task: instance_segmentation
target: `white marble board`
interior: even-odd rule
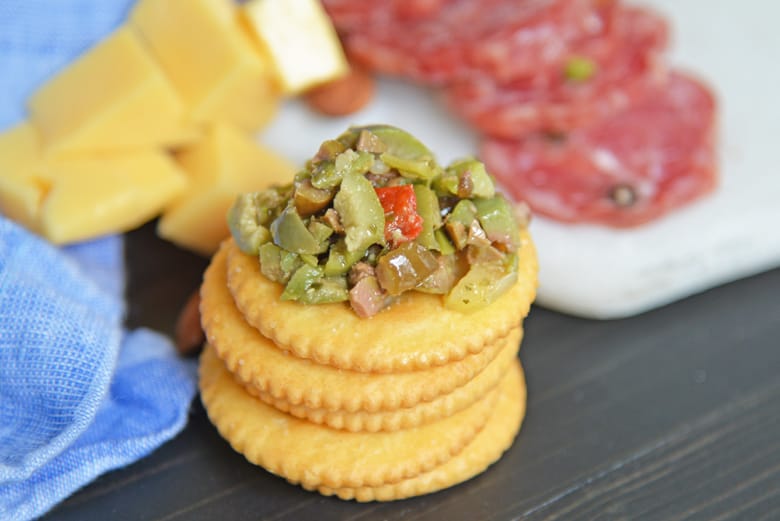
[[[780,148],[780,38],[777,32],[780,3],[773,0],[645,0],[641,3],[665,12],[672,24],[671,62],[705,79],[715,90],[720,102],[720,186],[713,195],[654,223],[626,231],[594,226],[562,224],[536,216],[531,226],[540,256],[540,284],[537,303],[552,309],[589,318],[608,319],[633,315],[718,285],[780,265],[780,176],[776,158]],[[345,118],[322,118],[295,100],[286,104],[277,120],[257,139],[300,163],[313,154],[321,141],[333,137],[352,124],[387,123],[403,127],[418,136],[445,162],[477,151],[477,135],[443,109],[433,93],[403,82],[382,80],[374,103],[359,113]]]

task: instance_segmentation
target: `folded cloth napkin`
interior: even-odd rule
[[[0,520],[31,519],[42,515],[57,503],[104,472],[131,463],[154,450],[184,428],[195,389],[195,363],[178,358],[168,338],[145,329],[125,331],[123,238],[115,236],[64,248],[56,248],[0,215]],[[24,100],[38,85],[121,23],[132,0],[1,0],[0,5],[0,131],[24,118]]]
[[[41,515],[61,500],[105,471],[136,461],[170,439],[184,427],[195,390],[195,363],[181,360],[166,337],[143,328],[129,333],[122,330],[123,311],[122,290],[123,266],[121,238],[113,237],[58,250],[0,215],[0,520],[28,519]]]

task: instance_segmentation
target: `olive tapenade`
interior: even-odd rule
[[[229,227],[238,246],[244,253],[258,257],[264,276],[285,286],[281,298],[309,304],[348,302],[359,316],[370,317],[393,303],[408,290],[444,295],[444,306],[466,312],[488,305],[517,280],[517,250],[520,246],[519,227],[511,204],[495,190],[494,182],[482,163],[472,158],[460,159],[443,168],[428,148],[410,134],[394,126],[376,125],[351,128],[335,139],[324,142],[290,185],[239,195],[228,214]]]

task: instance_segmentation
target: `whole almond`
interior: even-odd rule
[[[175,329],[175,343],[177,350],[180,354],[185,356],[197,354],[205,341],[205,334],[201,326],[199,306],[200,304],[200,295],[198,290],[195,290],[188,299],[181,311],[178,317]]]
[[[357,112],[365,106],[372,100],[375,90],[375,83],[372,76],[359,68],[353,67],[348,74],[340,78],[313,88],[304,95],[306,101],[313,110],[328,116],[344,116]]]

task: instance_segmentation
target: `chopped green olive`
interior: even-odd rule
[[[356,149],[359,151],[369,152],[377,154],[381,154],[387,150],[387,147],[376,134],[367,129],[362,129],[356,144]]]
[[[228,212],[227,218],[228,226],[240,249],[246,253],[256,254],[259,246],[271,239],[271,235],[267,228],[270,223],[281,211],[285,206],[291,192],[291,186],[272,187],[264,191],[247,193],[238,196]]]
[[[434,254],[419,244],[412,242],[406,242],[397,248],[380,257],[377,262],[376,275],[381,287],[391,295],[398,295],[404,292],[415,288],[420,284],[438,268],[438,262]]]
[[[311,178],[311,184],[316,188],[326,190],[334,189],[341,183],[341,173],[336,171],[335,159],[322,161],[313,168]]]
[[[488,239],[492,242],[500,244],[505,251],[512,251],[520,246],[519,230],[515,216],[509,203],[501,194],[489,199],[479,199],[473,200],[477,210],[477,218],[485,232]]]
[[[445,222],[445,226],[450,238],[458,250],[464,249],[467,246],[469,238],[469,231],[473,223],[476,219],[476,205],[470,200],[464,199],[459,201],[447,217]]]
[[[301,254],[318,254],[327,250],[327,243],[323,245],[307,228],[302,218],[296,211],[294,206],[288,206],[271,224],[270,228],[274,243],[278,246],[290,252]]]
[[[361,175],[348,175],[343,179],[340,190],[333,200],[334,208],[338,213],[345,231],[345,238],[347,249],[351,252],[364,251],[374,243],[384,244],[384,234],[385,220],[383,208],[370,181]]]
[[[374,162],[374,155],[368,152],[356,152],[353,150],[347,150],[338,156],[335,161],[335,168],[342,180],[346,175],[362,175],[369,171]]]
[[[316,188],[329,190],[338,187],[344,177],[349,174],[364,174],[370,170],[374,162],[374,155],[368,152],[357,152],[351,149],[348,149],[341,153],[333,160],[327,160],[320,164],[314,169],[311,180],[311,184]]]
[[[258,218],[260,223],[267,226],[285,207],[289,199],[292,192],[292,187],[288,185],[287,186],[273,187],[267,190],[260,192],[255,192],[256,203],[258,210]]]
[[[300,254],[299,256],[302,262],[310,266],[314,266],[314,267],[318,266],[319,262],[318,256],[310,254]]]
[[[424,185],[419,184],[415,184],[414,189],[416,201],[416,208],[417,212],[422,218],[422,230],[416,239],[419,244],[428,249],[435,250],[440,250],[439,245],[434,234],[435,230],[439,229],[442,224],[438,199],[434,191]]]
[[[517,257],[513,255],[505,261],[473,264],[469,270],[458,282],[452,290],[445,298],[445,304],[447,308],[467,313],[477,310],[493,302],[516,282],[518,276],[517,265]]]
[[[476,219],[477,213],[477,209],[475,203],[465,198],[457,203],[447,217],[446,221],[451,222],[459,222],[468,227]]]
[[[324,272],[326,276],[333,276],[346,274],[352,266],[364,256],[365,252],[361,250],[351,251],[347,249],[345,240],[341,238],[330,247],[328,258],[324,267]]]
[[[309,231],[315,239],[320,244],[317,253],[324,253],[328,248],[330,244],[329,240],[334,232],[333,228],[322,222],[317,220],[311,219],[308,228]]]
[[[407,132],[394,126],[386,125],[374,125],[360,128],[359,130],[367,130],[379,138],[386,148],[385,153],[391,156],[404,159],[433,159],[434,155],[428,148],[413,136]]]
[[[451,290],[458,278],[458,261],[455,255],[440,255],[437,259],[438,265],[437,269],[433,272],[418,285],[415,290],[427,293],[438,294],[446,294]]]
[[[455,193],[451,191],[451,187],[448,186],[448,190],[458,196],[464,198],[491,198],[495,193],[494,184],[486,170],[484,164],[472,158],[467,158],[453,162],[447,167],[446,172],[457,179],[457,184],[455,187]]]
[[[349,297],[346,281],[343,277],[325,277],[322,267],[315,267],[304,264],[297,269],[288,282],[281,296],[282,300],[293,300],[308,304],[316,304],[346,301]]]
[[[585,57],[575,57],[568,58],[564,68],[564,75],[566,79],[575,82],[583,82],[592,78],[597,73],[597,66],[595,62]]]
[[[450,239],[444,229],[440,228],[441,229],[436,230],[434,234],[438,247],[439,252],[443,255],[453,255],[456,251],[455,247]]]
[[[381,161],[390,167],[396,169],[403,177],[415,180],[430,181],[436,176],[439,170],[436,164],[432,159],[428,158],[410,159],[392,155],[388,153],[383,153],[380,157]]]
[[[442,174],[434,179],[432,185],[436,192],[442,195],[448,195],[457,196],[459,182],[457,174],[450,170],[444,170]]]
[[[336,140],[344,146],[344,149],[356,148],[356,145],[359,138],[360,132],[365,128],[370,129],[370,127],[351,127],[337,137]]]
[[[229,210],[227,217],[228,226],[240,250],[245,253],[252,255],[256,255],[261,245],[270,240],[271,236],[269,231],[260,221],[261,216],[258,211],[257,203],[255,194],[243,194],[238,196],[236,200]]]
[[[265,277],[275,282],[286,284],[295,270],[302,264],[302,260],[299,255],[286,251],[270,242],[267,242],[260,247],[258,252],[261,271]]]
[[[316,162],[327,160],[334,160],[340,153],[344,152],[347,148],[344,144],[336,140],[326,140],[321,145],[317,153],[313,159]]]
[[[303,179],[295,182],[293,196],[296,209],[299,214],[303,217],[309,216],[328,206],[334,195],[334,189],[322,189],[314,187],[310,179]]]

